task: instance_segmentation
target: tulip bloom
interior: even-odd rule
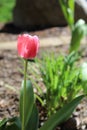
[[[18,36],[18,40],[17,47],[19,56],[25,59],[31,59],[35,58],[36,55],[38,51],[39,45],[39,40],[37,36],[33,36],[26,34],[22,34],[24,35],[20,35]]]

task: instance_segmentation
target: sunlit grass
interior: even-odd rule
[[[15,4],[15,0],[0,0],[0,22],[5,22],[12,21],[12,14],[13,8]]]

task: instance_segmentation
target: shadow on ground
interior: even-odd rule
[[[44,29],[48,29],[52,27],[65,27],[66,25],[61,26],[59,25],[55,26],[49,25],[44,25],[40,26],[42,25],[37,25],[33,26],[31,25],[27,27],[23,28],[18,27],[16,26],[11,22],[9,23],[4,24],[4,26],[0,29],[0,33],[7,33],[18,34],[26,31],[30,32],[28,31],[39,31]]]

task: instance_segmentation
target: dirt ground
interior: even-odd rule
[[[0,50],[0,119],[8,117],[11,117],[19,114],[19,92],[21,84],[22,78],[23,80],[23,75],[20,71],[20,67],[21,69],[22,67],[21,61],[17,54],[17,50],[10,50],[4,49],[6,50]],[[79,130],[87,130],[87,99],[85,99],[81,102],[82,103],[78,105],[77,109],[74,113],[74,118],[75,116],[77,123],[78,128],[79,126]],[[28,32],[31,34],[35,34],[40,36],[41,37],[48,37],[59,36],[60,34],[69,35],[70,35],[69,29],[67,27],[65,31],[64,32],[64,28],[60,28],[57,27],[48,29],[45,30]],[[57,47],[52,46],[40,48],[39,54],[38,54],[37,58],[41,58],[43,52],[48,52],[46,53],[52,52],[59,53],[57,54],[64,52],[62,53],[66,54],[68,49],[68,45],[62,45],[58,46],[55,46]],[[11,41],[17,40],[18,33],[15,33],[15,34],[10,31],[9,33],[6,29],[7,28],[2,29],[4,25],[0,24],[0,30],[1,28],[0,35],[0,45],[2,41],[6,42],[7,41]],[[40,79],[35,79],[38,80],[39,85],[41,85],[40,87],[44,88],[43,87],[42,83]],[[85,54],[83,54],[85,62],[86,60],[87,62],[86,53],[87,49],[86,51],[85,49]]]

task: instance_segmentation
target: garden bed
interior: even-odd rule
[[[23,78],[23,75],[20,73],[19,68],[22,67],[21,62],[17,55],[17,51],[9,50],[3,50],[5,51],[0,51],[0,119],[8,117],[12,117],[13,116],[18,115],[19,111],[19,104],[18,106],[19,100],[19,93],[21,82]],[[87,120],[87,99],[84,99],[81,103],[77,108],[77,111],[74,112],[74,116],[76,119],[78,123],[78,125],[81,129],[79,130],[86,130]],[[58,47],[50,48],[49,46],[49,50],[52,51],[56,51],[58,53],[59,50],[60,52],[60,48],[67,48],[63,46],[62,47]],[[41,57],[41,52],[44,51],[44,52],[48,50],[48,48],[42,48],[39,53],[38,56],[38,58]],[[44,88],[43,85],[43,83],[37,79],[35,80],[37,80],[40,87]],[[43,118],[40,119],[43,121]],[[40,113],[42,110],[41,108],[41,110]]]
[[[18,56],[16,50],[11,50],[7,49],[5,50],[0,50],[0,119],[5,118],[11,117],[19,114],[19,93],[21,82],[23,78],[23,74],[18,69],[23,67],[21,63],[21,61]],[[83,99],[85,100],[82,100],[81,104],[79,104],[76,110],[73,114],[77,122],[78,130],[86,130],[87,128],[87,99]],[[44,47],[40,48],[39,54],[38,54],[37,58],[41,58],[43,53],[46,53],[55,52],[57,55],[63,52],[64,55],[68,53],[67,51],[68,49],[68,44],[66,45]],[[61,32],[60,28],[58,32],[58,29],[59,28],[52,28],[54,29],[43,31],[37,31],[36,34],[37,34],[41,37],[49,36],[51,37],[56,35],[56,36],[60,34],[59,32],[59,31]],[[13,40],[17,38],[17,34],[13,35],[14,34],[2,33],[0,34],[1,38],[0,36],[1,43],[3,41],[7,41],[7,37],[9,42],[12,37],[13,37]],[[38,79],[36,79],[36,83],[37,81],[39,85],[43,90],[44,88],[44,86],[42,81]],[[83,59],[79,62],[83,62],[84,59],[86,62],[86,49],[83,55]],[[43,107],[42,109],[40,105],[38,106],[40,109],[40,113],[43,113]],[[43,118],[41,116],[40,120],[43,122]],[[32,32],[32,34],[35,34],[35,32]],[[37,91],[34,88],[35,92]],[[68,32],[67,36],[69,34]],[[83,48],[85,47],[83,46],[82,46]]]

